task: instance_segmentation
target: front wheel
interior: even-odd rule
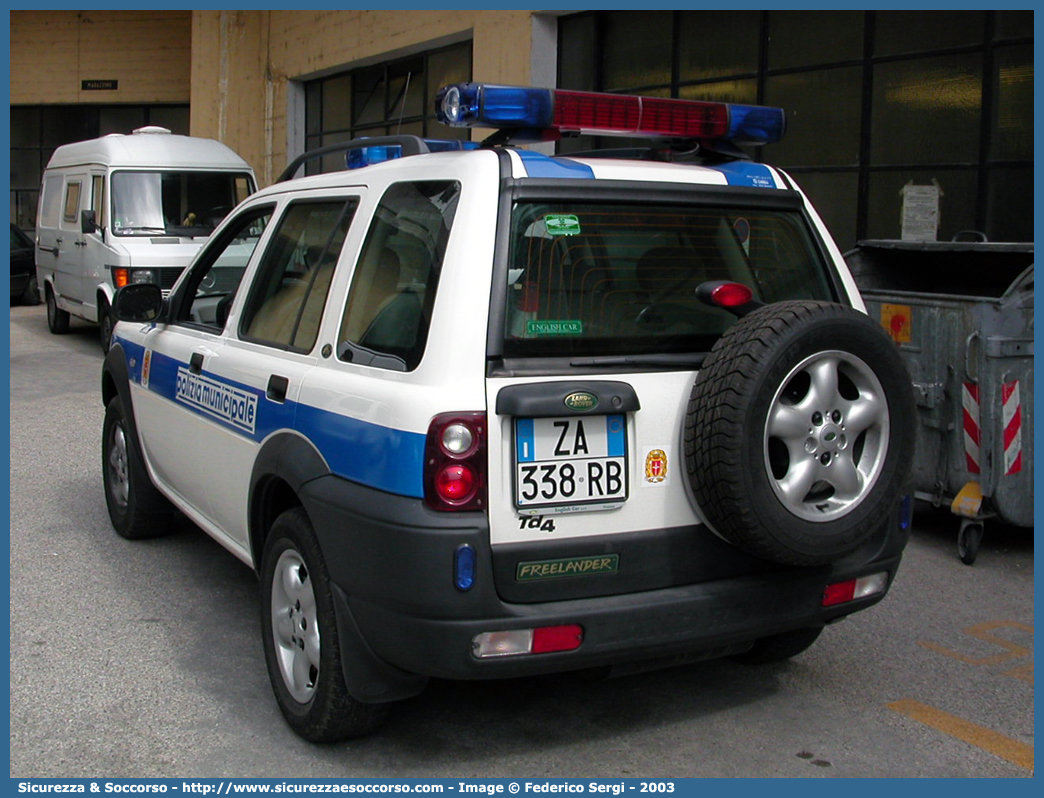
[[[107,354],[111,346],[112,336],[115,323],[109,304],[102,298],[98,304],[99,323],[100,333],[100,343],[103,353]]]
[[[388,711],[386,705],[361,703],[349,694],[345,681],[332,595],[325,564],[309,519],[303,508],[293,508],[277,518],[265,543],[261,568],[263,646],[269,675],[278,705],[288,724],[304,738],[314,742],[329,743],[364,736],[374,731],[383,723]]]
[[[141,539],[160,536],[169,532],[173,524],[174,511],[167,501],[152,484],[137,448],[136,442],[128,429],[121,400],[117,395],[107,404],[103,428],[103,481],[107,507],[112,525],[119,535],[127,539]]]

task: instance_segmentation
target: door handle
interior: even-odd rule
[[[194,374],[199,374],[201,373],[204,360],[204,355],[200,352],[195,352],[190,356],[189,371]]]
[[[266,396],[269,400],[280,403],[285,403],[289,381],[286,377],[275,375],[271,375],[267,387]]]

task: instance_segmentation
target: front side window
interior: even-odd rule
[[[184,291],[178,293],[182,299],[175,316],[177,321],[198,325],[217,331],[224,329],[231,305],[236,295],[246,268],[271,218],[273,210],[271,206],[247,210],[226,227],[219,239],[210,243],[193,266]]]
[[[725,280],[747,284],[762,303],[791,299],[833,299],[827,269],[798,212],[742,208],[564,202],[521,202],[513,209],[511,257],[506,295],[505,357],[552,357],[578,354],[611,355],[705,352],[736,317],[700,303],[694,289],[704,281]]]
[[[354,197],[292,204],[283,215],[265,251],[243,314],[239,332],[245,339],[303,352],[310,351],[315,344],[323,310],[336,264],[358,203]]]
[[[253,183],[246,173],[173,171],[122,171],[112,174],[112,232],[122,236],[178,235],[208,235],[234,206],[249,195]]]
[[[460,192],[460,184],[451,180],[393,184],[382,198],[366,238],[348,297],[339,335],[338,356],[345,361],[410,372],[417,367],[423,354],[444,254]]]

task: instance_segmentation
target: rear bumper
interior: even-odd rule
[[[302,494],[333,580],[342,644],[367,661],[371,675],[387,668],[388,684],[354,685],[346,665],[349,687],[359,700],[391,700],[419,692],[426,677],[457,679],[509,678],[718,651],[725,654],[765,636],[826,623],[876,604],[886,593],[827,608],[821,605],[826,585],[884,571],[891,586],[908,535],[891,522],[858,552],[832,565],[814,568],[785,568],[764,563],[744,571],[735,562],[715,579],[707,572],[697,582],[640,588],[625,578],[626,592],[542,600],[539,590],[527,601],[518,601],[518,585],[505,585],[505,568],[490,551],[488,528],[482,513],[447,514],[430,511],[419,500],[389,496],[330,476],[308,482]],[[583,644],[575,651],[476,659],[471,641],[479,634],[577,623],[584,628]],[[471,545],[477,554],[474,588],[462,592],[454,586],[454,554],[460,545]],[[611,535],[583,545],[616,548]],[[700,527],[681,531],[694,539],[709,532]],[[590,576],[557,581],[612,580],[611,576]],[[592,590],[612,591],[612,581],[601,581]],[[671,530],[656,530],[661,537],[676,533]],[[621,573],[630,558],[621,557]],[[528,554],[540,560],[540,550]]]
[[[733,649],[762,637],[809,626],[820,626],[878,602],[885,594],[826,609],[820,606],[825,585],[844,578],[790,574],[786,576],[735,578],[719,582],[658,590],[640,594],[594,598],[539,605],[502,605],[498,616],[482,618],[438,619],[421,617],[359,599],[349,600],[347,607],[377,656],[410,673],[450,679],[485,679],[517,677]],[[584,628],[584,641],[576,651],[478,659],[472,653],[472,640],[480,633],[561,625],[578,624]],[[886,570],[891,580],[899,565],[898,558],[859,570],[859,575]]]

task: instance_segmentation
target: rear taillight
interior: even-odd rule
[[[480,412],[445,413],[435,417],[429,425],[425,449],[424,483],[425,503],[433,509],[444,511],[482,510],[486,505],[486,490],[487,430],[485,414]]]
[[[826,607],[846,603],[884,593],[888,585],[888,572],[882,572],[829,585],[825,588],[822,600],[822,606]]]

